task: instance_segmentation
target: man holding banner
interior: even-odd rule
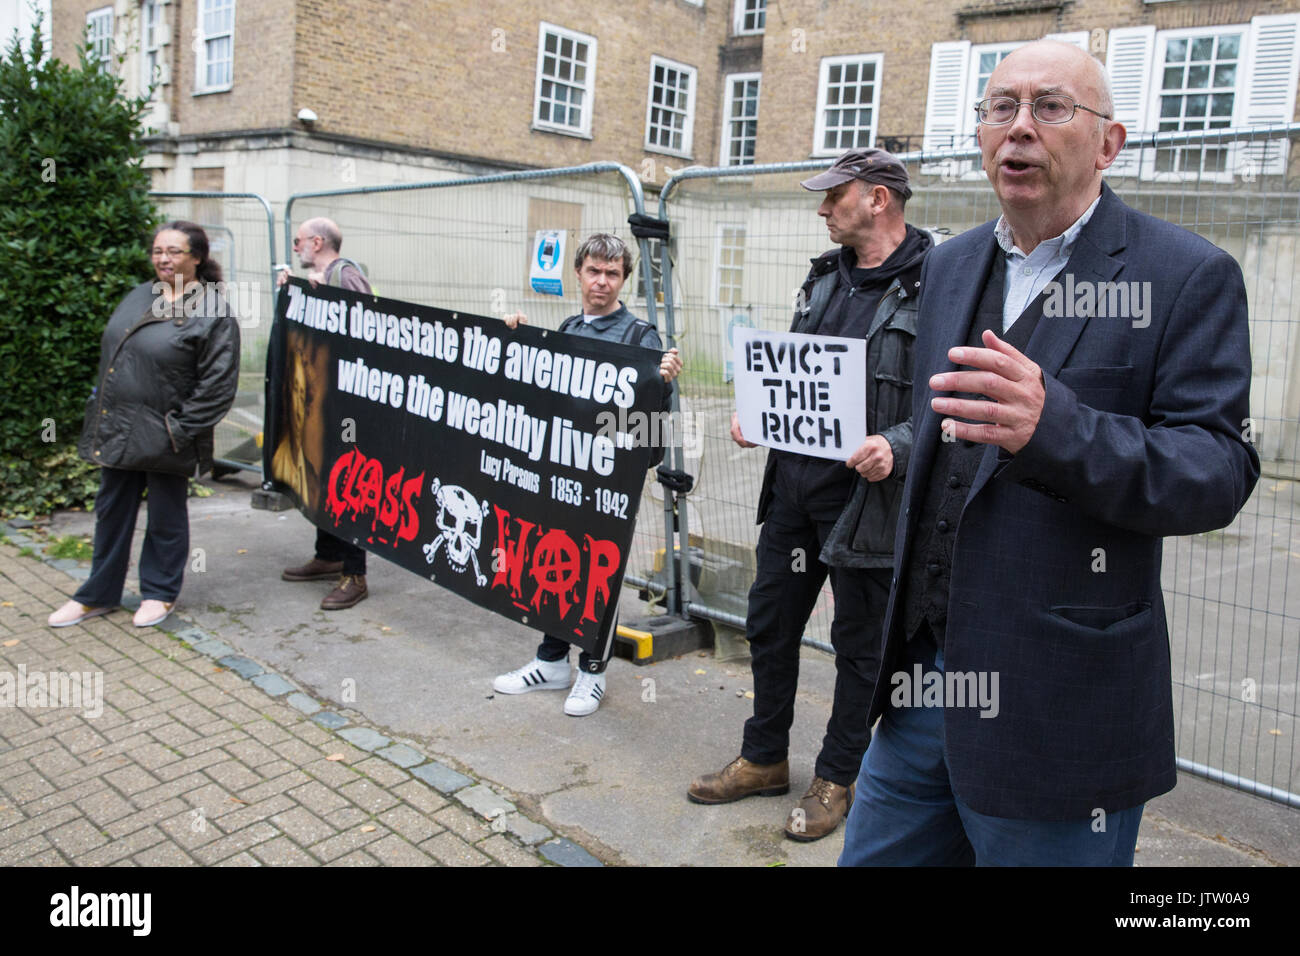
[[[573,335],[661,350],[663,345],[653,326],[629,313],[618,296],[632,269],[632,254],[627,244],[613,235],[599,233],[586,238],[573,257],[581,294],[582,312],[566,319],[558,330]],[[522,667],[496,677],[492,686],[497,693],[518,694],[536,690],[562,690],[570,687],[569,653],[571,641],[547,632],[538,648],[534,659]],[[579,675],[565,701],[564,712],[571,716],[587,716],[597,710],[606,690],[605,672],[613,638],[605,643],[605,654],[598,659],[584,649],[579,658]],[[677,348],[663,352],[659,368],[664,384],[664,410],[670,409],[671,383],[683,368]],[[522,312],[504,316],[505,324],[512,329],[528,320]],[[656,429],[646,431],[662,446],[662,435]],[[652,456],[651,465],[662,459],[661,446]],[[608,612],[616,614],[615,597]]]
[[[283,569],[282,580],[295,582],[337,579],[336,587],[321,600],[322,610],[338,610],[353,607],[368,596],[365,550],[318,527],[313,558],[304,565]],[[309,270],[309,278],[313,285],[321,283],[363,293],[372,292],[369,282],[356,263],[341,256],[342,231],[332,219],[318,217],[304,222],[299,228],[293,244],[302,266]],[[273,465],[280,480],[288,480],[280,471],[281,452],[278,448]],[[298,360],[291,374],[300,374],[304,363]],[[291,388],[292,404],[298,403],[297,388]],[[280,273],[280,285],[284,284],[288,274],[287,269]]]
[[[933,242],[928,234],[904,222],[904,204],[911,194],[906,169],[894,156],[880,149],[853,149],[841,156],[829,170],[802,183],[806,190],[827,192],[819,210],[837,247],[816,258],[800,292],[791,332],[865,341],[865,441],[844,461],[783,449],[779,441],[752,434],[771,446],[758,507],[757,575],[749,595],[747,629],[754,679],[754,715],[745,724],[741,755],[719,772],[698,777],[687,794],[696,803],[719,804],[754,795],[780,795],[789,791],[788,751],[803,631],[829,572],[835,605],[831,634],[837,673],[832,711],[811,786],[786,822],[788,838],[811,842],[831,833],[844,818],[853,799],[853,784],[871,735],[867,717],[879,666],[881,625],[891,582],[893,535],[912,439],[910,419],[911,353],[916,331],[916,301],[922,263]],[[754,447],[733,415],[732,438],[743,447]]]

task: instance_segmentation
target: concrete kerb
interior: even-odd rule
[[[273,699],[279,699],[310,717],[312,721],[345,742],[409,771],[415,778],[487,823],[495,833],[510,834],[523,850],[546,864],[586,867],[604,865],[600,860],[567,837],[557,837],[549,828],[523,815],[511,801],[480,780],[422,752],[414,741],[395,740],[372,728],[361,726],[353,717],[330,710],[300,689],[288,678],[243,655],[213,635],[176,613],[157,627],[174,640],[207,657],[217,665],[231,671]],[[39,542],[8,522],[0,522],[0,537],[20,548],[20,554],[35,558],[75,579],[85,577],[85,569],[78,566],[67,567],[68,559],[49,558]],[[139,604],[138,595],[124,595],[123,608]]]

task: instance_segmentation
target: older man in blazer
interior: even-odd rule
[[[1231,523],[1259,478],[1258,456],[1246,440],[1250,378],[1246,298],[1240,268],[1230,256],[1194,234],[1127,208],[1101,180],[1127,136],[1112,114],[1108,84],[1101,63],[1069,44],[1043,40],[1017,49],[998,65],[977,108],[984,169],[1000,202],[1002,217],[935,248],[922,275],[913,399],[914,447],[899,525],[882,669],[870,718],[884,718],[862,764],[840,864],[1131,865],[1144,802],[1174,787],[1175,766],[1169,647],[1160,576],[1162,537],[1208,531]]]

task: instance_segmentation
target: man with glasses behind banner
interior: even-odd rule
[[[840,864],[1131,865],[1144,802],[1175,786],[1170,656],[1160,577],[1162,537],[1208,531],[1230,523],[1259,478],[1259,458],[1246,440],[1250,370],[1246,297],[1240,268],[1228,254],[1189,232],[1130,209],[1101,181],[1127,136],[1115,121],[1104,67],[1079,48],[1051,40],[1019,47],[996,67],[977,111],[983,163],[1003,216],[935,248],[923,271],[913,399],[914,443],[899,527],[883,664],[870,719],[882,718],[859,775]]]
[[[284,569],[281,576],[283,580],[296,582],[337,579],[337,584],[322,600],[320,606],[323,610],[339,610],[353,607],[368,596],[366,577],[366,553],[364,549],[318,527],[313,558],[303,565]],[[357,263],[340,255],[342,236],[339,226],[331,219],[320,217],[303,221],[292,244],[302,266],[309,271],[308,278],[313,285],[321,283],[368,294],[372,291],[369,281]],[[287,281],[288,271],[286,266],[278,278],[281,286]]]

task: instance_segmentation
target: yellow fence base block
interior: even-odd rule
[[[635,659],[639,660],[651,657],[653,653],[653,637],[650,632],[638,630],[622,625],[618,625],[616,632],[618,636],[633,642],[636,647]]]

